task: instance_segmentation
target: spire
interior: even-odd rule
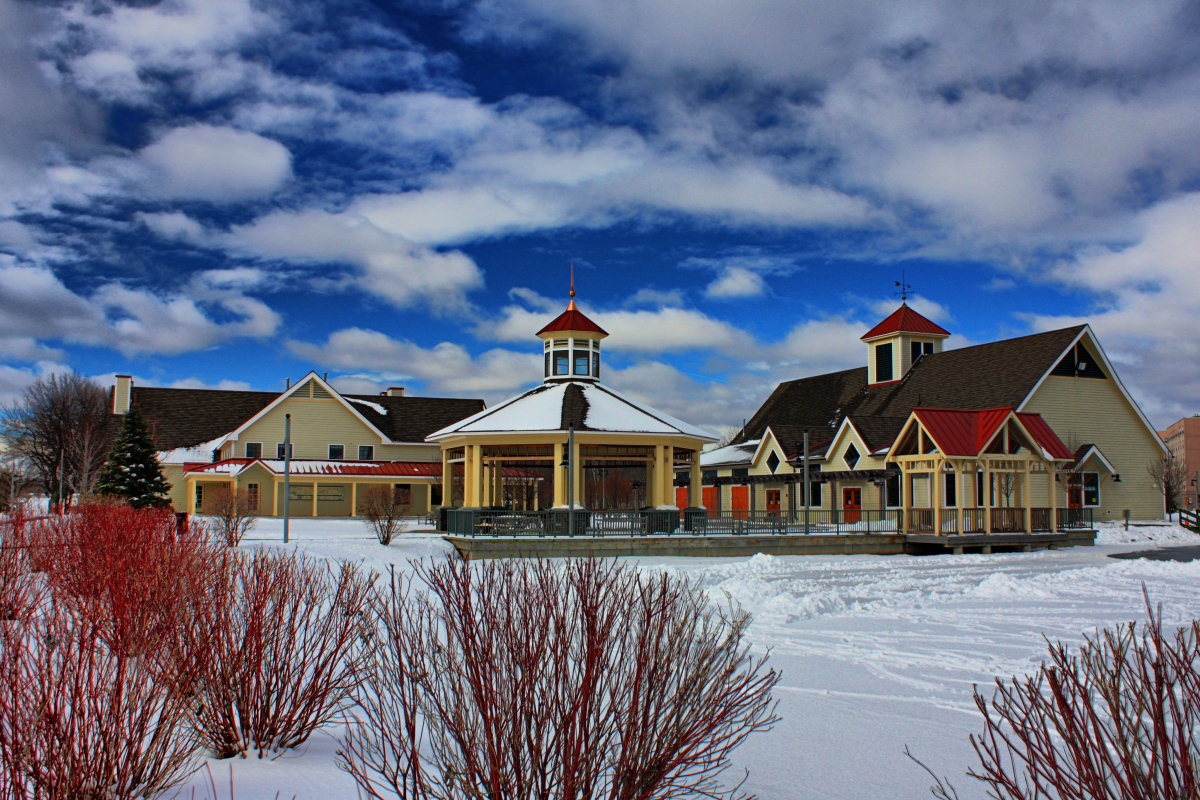
[[[574,279],[573,260],[570,267],[570,289],[569,293],[570,301],[567,308],[568,311],[576,310],[576,307],[574,299],[575,295]]]

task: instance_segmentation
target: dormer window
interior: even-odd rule
[[[548,381],[566,379],[597,379],[599,375],[599,340],[609,335],[579,311],[572,298],[565,312],[546,326],[537,335],[544,340],[544,379]],[[574,297],[573,287],[570,296]]]
[[[922,355],[932,354],[934,350],[933,342],[925,342],[913,341],[911,344],[911,360],[914,364]]]
[[[860,459],[860,454],[856,447],[851,443],[845,452],[843,459],[845,463],[850,470],[854,470]]]

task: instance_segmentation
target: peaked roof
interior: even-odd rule
[[[944,455],[971,456],[980,454],[998,429],[1013,413],[1013,406],[978,410],[935,408],[914,408],[913,413]]]
[[[1019,407],[1087,327],[1080,325],[1063,329],[925,355],[898,381],[868,386],[866,366],[780,383],[748,422],[735,441],[759,439],[768,426],[788,453],[800,452],[803,432],[810,432],[810,444],[832,438],[845,417],[852,417],[856,428],[873,448],[887,443],[882,439],[900,432],[895,420],[905,420],[915,407],[978,408]],[[862,422],[862,418],[873,418],[881,422]]]
[[[1015,416],[1052,459],[1074,459],[1074,454],[1039,414],[1026,412],[1015,412]]]
[[[161,451],[188,448],[218,439],[232,432],[280,398],[281,393],[272,392],[144,387],[134,385],[131,400],[138,405],[149,426],[157,448]],[[361,416],[393,442],[422,442],[429,433],[479,411],[485,407],[482,399],[471,399],[365,395],[341,395]],[[118,431],[122,416],[111,415],[110,427]]]
[[[947,337],[950,333],[903,303],[899,308],[860,338],[864,341],[899,332],[914,333]]]
[[[564,381],[544,384],[428,435],[427,440],[434,441],[454,434],[479,434],[548,431],[564,431],[573,426],[578,431],[595,431],[637,433],[678,434],[707,441],[717,440],[711,434],[665,413],[629,400],[606,386],[588,381]]]
[[[558,332],[593,332],[605,336],[609,334],[577,309],[573,297],[566,310],[540,330],[537,335]]]

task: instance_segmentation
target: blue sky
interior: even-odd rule
[[[540,348],[532,334],[563,308],[572,261],[582,309],[608,330],[605,382],[699,425],[738,425],[780,380],[863,364],[862,333],[895,307],[894,284],[903,274],[915,289],[910,303],[951,331],[953,347],[1089,321],[1135,396],[1158,426],[1200,409],[1200,6],[1185,2],[806,2],[771,0],[354,1],[194,0],[35,3],[0,0],[0,400],[11,401],[37,376],[69,368],[105,381],[126,372],[142,385],[275,389],[315,368],[345,391],[369,392],[400,384],[419,394],[503,398],[540,379]]]

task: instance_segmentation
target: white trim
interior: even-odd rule
[[[769,426],[768,426],[761,437],[750,462],[752,466],[759,463],[760,456],[763,456],[764,448],[768,448],[767,441],[768,435],[773,443],[773,449],[780,458],[780,465],[791,465],[780,443]],[[766,474],[779,474],[775,472],[770,472]]]
[[[1086,334],[1091,344],[1094,345],[1105,368],[1109,379],[1113,381],[1126,401],[1134,411],[1164,456],[1169,452],[1165,444],[1159,436],[1157,430],[1149,421],[1140,407],[1127,390],[1088,323],[1084,323],[1083,328],[1079,333],[1060,353],[1015,410],[1022,412],[1041,386],[1070,350],[1083,339]]]
[[[1095,444],[1091,444],[1081,457],[1076,461],[1077,465],[1082,466],[1090,459],[1094,457],[1109,471],[1110,475],[1117,475],[1117,471],[1109,461]],[[1071,472],[1075,473],[1084,471],[1077,468]]]
[[[226,437],[231,441],[236,441],[240,433],[259,420],[308,383],[310,379],[315,381],[322,387],[357,419],[369,429],[379,435],[382,444],[398,444],[390,439],[352,406],[340,393],[314,371],[310,371],[307,375],[302,378],[291,387],[229,434]]]

